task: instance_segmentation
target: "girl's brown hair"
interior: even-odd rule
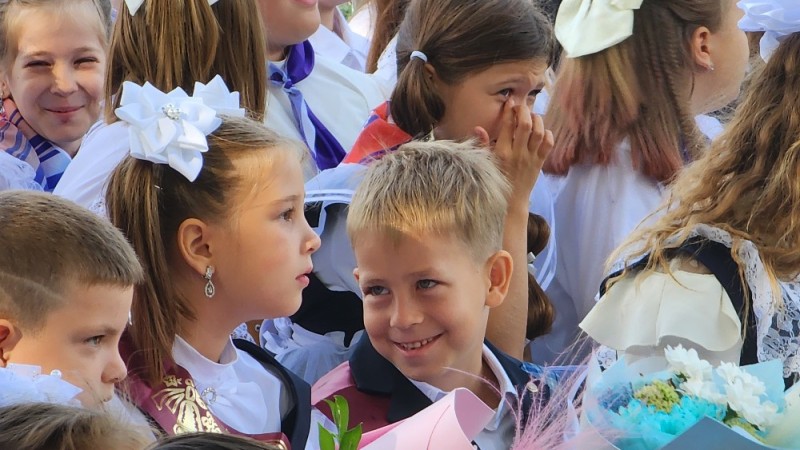
[[[392,39],[397,33],[404,16],[410,0],[373,0],[371,4],[365,6],[372,8],[375,14],[375,26],[367,59],[367,73],[374,73],[377,69],[378,61]]]
[[[182,323],[193,320],[194,314],[190,304],[174,287],[172,265],[177,263],[176,238],[179,225],[188,218],[197,218],[210,223],[222,223],[236,218],[235,197],[242,192],[251,192],[261,187],[275,160],[283,154],[290,153],[302,161],[305,154],[299,146],[267,129],[262,123],[243,118],[224,117],[222,125],[208,137],[209,151],[203,154],[203,167],[196,181],[190,182],[182,175],[168,166],[140,160],[129,157],[116,168],[110,179],[107,194],[107,209],[112,223],[121,229],[131,243],[141,261],[145,271],[145,282],[135,287],[132,308],[133,322],[129,329],[135,349],[141,351],[143,364],[141,377],[154,384],[162,377],[164,361],[171,360],[172,345]],[[242,164],[233,164],[242,159]]]
[[[555,310],[547,295],[541,287],[533,274],[528,272],[528,316],[526,330],[526,338],[531,340],[550,333],[555,317]],[[550,228],[544,218],[531,212],[528,217],[527,234],[527,250],[529,254],[539,255],[548,243],[550,238]]]
[[[415,0],[409,6],[399,31],[397,46],[398,82],[392,95],[391,116],[399,127],[412,136],[427,135],[444,115],[444,104],[425,68],[427,63],[433,67],[439,79],[448,85],[457,84],[469,75],[503,63],[540,59],[548,61],[553,40],[551,26],[548,20],[534,5],[531,0]],[[412,51],[421,51],[428,57],[428,63],[417,58],[409,59]]]
[[[46,403],[26,403],[0,408],[0,448],[20,450],[75,450],[98,449],[141,450],[152,440],[150,430],[133,428],[130,423],[123,423],[110,414],[77,407]]]
[[[733,236],[735,249],[745,238],[756,245],[768,275],[775,287],[777,280],[793,279],[800,271],[800,184],[797,177],[800,169],[800,33],[795,33],[784,40],[766,64],[755,72],[747,92],[727,129],[701,158],[682,172],[672,185],[672,195],[662,208],[665,215],[652,226],[634,234],[618,250],[617,255],[625,254],[629,261],[647,253],[651,254],[649,268],[668,269],[667,250],[681,245],[695,225],[706,224],[723,229]],[[737,251],[731,253],[744,272]],[[671,238],[676,235],[680,237],[673,242]]]
[[[545,172],[564,176],[572,165],[584,163],[605,165],[611,162],[618,144],[626,138],[630,140],[632,161],[635,167],[646,175],[662,182],[671,180],[683,164],[682,149],[692,159],[700,156],[705,142],[695,123],[690,103],[694,64],[688,43],[694,31],[701,26],[706,26],[713,32],[719,29],[726,13],[722,3],[728,0],[652,0],[643,2],[635,14],[633,35],[621,43],[598,53],[577,58],[562,60],[545,121],[547,127],[553,131],[556,145],[545,164]]]
[[[119,105],[123,82],[130,81],[140,85],[149,82],[165,93],[179,86],[191,95],[195,81],[206,83],[219,74],[232,91],[239,91],[242,105],[253,118],[261,120],[265,112],[267,85],[265,36],[256,2],[252,0],[225,0],[210,6],[207,0],[146,0],[134,17],[124,6],[117,17],[109,53],[105,92],[106,105],[105,118],[109,123],[117,120],[113,112]]]

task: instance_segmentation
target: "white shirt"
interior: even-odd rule
[[[368,75],[358,72],[330,59],[317,55],[314,68],[307,78],[295,85],[301,92],[309,108],[337,140],[345,151],[350,151],[372,110],[387,99],[388,93],[384,92],[379,84]],[[301,136],[296,125],[290,101],[283,89],[270,83],[265,123],[270,128],[284,136],[302,142]],[[286,61],[274,62],[279,66],[284,66]]]
[[[515,416],[510,411],[510,404],[514,404],[518,397],[517,391],[496,356],[484,344],[483,349],[483,358],[498,381],[499,385],[499,390],[503,395],[493,417],[490,421],[474,440],[481,450],[507,450],[512,442],[515,434],[516,424]],[[421,392],[433,402],[437,401],[445,397],[447,393],[429,384],[409,379]]]
[[[34,181],[35,177],[35,171],[28,163],[17,158],[9,154],[4,151],[0,151],[0,191],[13,189],[42,190],[42,187]]]
[[[230,340],[223,351],[219,362],[213,362],[199,353],[180,337],[176,336],[172,353],[174,361],[189,372],[200,394],[213,414],[225,424],[242,433],[253,434],[280,432],[282,413],[290,407],[290,398],[280,379],[267,370],[256,360],[248,354],[235,348]]]
[[[552,333],[536,340],[532,354],[534,362],[552,362],[551,358],[559,354],[572,343],[578,332],[578,324],[595,304],[595,297],[605,274],[606,261],[614,249],[647,217],[658,208],[662,200],[664,188],[661,184],[632,167],[630,146],[626,140],[618,146],[614,160],[609,165],[583,164],[572,166],[562,182],[555,201],[555,219],[558,225],[556,240],[557,265],[555,279],[546,291],[557,311]]]
[[[130,145],[127,123],[119,121],[112,124],[98,123],[91,128],[83,141],[79,151],[73,159],[55,189],[54,194],[68,199],[100,215],[106,216],[105,199],[106,187],[111,174],[119,163],[123,161],[129,153]]]
[[[365,72],[370,43],[368,39],[352,31],[343,14],[336,8],[334,15],[334,29],[341,31],[341,37],[335,32],[320,24],[318,29],[309,39],[316,53],[332,60],[338,61],[348,67],[361,72]]]

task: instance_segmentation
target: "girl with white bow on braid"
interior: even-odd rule
[[[179,89],[165,94],[149,84],[125,82],[116,114],[128,127],[130,156],[116,168],[109,181],[107,200],[109,218],[128,237],[145,268],[146,280],[134,290],[132,322],[122,340],[121,351],[130,371],[126,389],[133,403],[168,434],[203,431],[239,434],[300,449],[317,442],[316,427],[311,428],[310,386],[279,365],[267,352],[251,342],[229,337],[238,324],[266,317],[282,317],[296,312],[312,266],[310,255],[319,247],[320,241],[303,216],[303,165],[309,163],[306,148],[267,129],[261,123],[244,117],[245,111],[238,107],[238,93],[229,93],[217,76],[209,85],[196,84],[191,97]]]
[[[702,155],[707,142],[695,125],[694,116],[719,109],[737,96],[748,65],[747,36],[736,26],[743,13],[735,5],[735,0],[562,0],[555,22],[556,36],[565,51],[544,121],[553,131],[556,144],[543,170],[560,178],[561,188],[555,202],[555,214],[559,229],[556,248],[558,265],[554,282],[547,291],[556,308],[555,335],[546,343],[557,354],[577,337],[578,324],[595,303],[595,297],[603,277],[605,263],[612,250],[661,203],[666,188],[683,166]]]
[[[100,115],[106,55],[110,30],[110,3],[106,0],[39,0],[31,1],[9,0],[0,2],[0,95],[0,149],[5,155],[0,156],[0,189],[27,188],[52,192],[75,156],[87,131]]]
[[[267,33],[267,48],[269,63],[269,95],[265,122],[267,126],[284,136],[304,142],[310,150],[319,170],[336,167],[350,150],[372,109],[387,99],[387,95],[376,81],[369,76],[349,68],[336,61],[315,54],[314,47],[308,39],[320,26],[320,14],[316,0],[258,0]]]
[[[226,84],[241,95],[241,103],[251,117],[257,119],[263,117],[266,100],[266,77],[264,35],[257,7],[252,0],[125,0],[118,15],[109,52],[107,81],[104,94],[105,113],[103,122],[92,128],[83,143],[79,154],[64,174],[54,193],[69,199],[101,215],[105,214],[105,186],[112,171],[128,153],[127,141],[128,125],[120,122],[114,114],[115,107],[119,105],[123,81],[149,82],[166,93],[179,87],[190,93],[195,81],[208,82],[217,74],[221,75]]]
[[[746,93],[728,127],[710,149],[675,179],[670,199],[661,206],[662,217],[651,226],[632,234],[618,250],[620,261],[603,297],[580,325],[592,337],[644,371],[657,371],[666,366],[664,347],[679,344],[696,349],[700,357],[714,364],[725,362],[744,365],[773,360],[782,361],[785,384],[792,385],[800,375],[800,235],[797,216],[800,212],[798,184],[800,130],[796,127],[800,97],[800,16],[795,0],[741,0],[738,5],[746,12],[739,25],[746,31],[766,32],[761,41],[761,55],[768,61],[753,74]]]

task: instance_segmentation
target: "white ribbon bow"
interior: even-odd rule
[[[778,46],[782,38],[796,32],[800,32],[800,3],[796,0],[742,0],[736,5],[744,11],[745,15],[739,22],[739,27],[746,32],[761,31],[765,32],[760,42],[760,55],[766,61]]]
[[[573,58],[593,54],[611,47],[625,40],[633,34],[634,16],[634,11],[640,8],[643,0],[563,0],[559,8],[555,23],[555,35],[569,57]]]
[[[130,154],[135,158],[159,164],[166,164],[180,173],[190,181],[194,181],[200,173],[203,163],[202,153],[208,151],[207,136],[218,128],[222,122],[218,114],[243,117],[246,112],[239,105],[239,94],[228,90],[222,78],[218,75],[207,84],[195,83],[194,95],[190,97],[180,87],[168,93],[164,93],[148,83],[141,86],[131,82],[124,82],[120,106],[114,112],[121,120],[129,124]]]
[[[141,7],[145,0],[125,0],[125,4],[126,4],[130,12],[131,16],[134,16],[140,7]],[[214,4],[219,0],[209,0],[208,2],[210,6]],[[158,0],[163,1],[165,0]]]

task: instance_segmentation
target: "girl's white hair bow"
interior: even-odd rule
[[[159,164],[166,164],[183,175],[190,181],[194,181],[200,173],[203,163],[202,153],[208,151],[207,136],[217,129],[222,122],[218,114],[245,117],[245,110],[240,107],[238,92],[230,92],[221,77],[218,75],[207,84],[195,83],[194,94],[190,97],[180,87],[166,94],[148,83],[141,86],[131,82],[124,82],[120,106],[114,112],[121,120],[129,124],[130,154],[135,158]]]
[[[145,0],[125,0],[125,4],[126,4],[132,16],[135,15],[139,8],[141,7]],[[214,4],[219,0],[209,0],[208,2],[210,6]],[[161,0],[159,1],[165,1]]]
[[[748,32],[761,31],[765,33],[760,42],[760,53],[765,62],[775,50],[784,37],[800,31],[800,3],[796,0],[742,0],[736,5],[746,13],[739,23],[741,29]]]
[[[565,50],[568,57],[578,57],[593,54],[611,47],[625,40],[633,34],[634,16],[634,11],[640,8],[643,0],[563,0],[559,8],[554,26],[556,38]]]

